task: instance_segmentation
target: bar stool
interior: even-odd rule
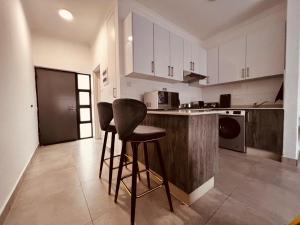
[[[118,172],[116,189],[115,198],[115,202],[117,202],[120,183],[122,182],[126,190],[131,196],[131,224],[134,225],[135,217],[136,199],[145,195],[163,186],[164,185],[169,204],[170,209],[173,213],[173,207],[166,173],[162,156],[159,140],[167,135],[165,129],[149,126],[144,126],[138,125],[145,119],[147,112],[147,108],[142,102],[132,99],[118,99],[113,102],[113,113],[116,129],[120,139],[122,142],[122,148]],[[153,174],[149,168],[149,165],[147,151],[147,143],[151,142],[155,144],[158,155],[158,159],[161,167],[162,183],[154,188],[150,189],[150,182],[149,173]],[[144,151],[145,165],[146,169],[141,171],[147,173],[147,181],[149,190],[146,191],[137,196],[136,189],[136,185],[138,165],[138,147],[140,143],[144,143]],[[126,150],[126,142],[131,142],[133,154],[132,167],[132,181],[131,192],[123,181],[127,176],[122,177],[123,162],[125,158]]]
[[[109,168],[109,186],[108,193],[110,196],[111,192],[112,174],[114,168],[113,167],[113,159],[118,156],[114,156],[114,146],[116,130],[115,126],[111,123],[113,116],[112,104],[111,103],[103,102],[99,102],[97,105],[99,118],[99,122],[100,124],[101,130],[105,132],[102,150],[99,173],[99,178],[101,178],[103,163],[105,163]],[[107,141],[108,133],[111,133],[111,143],[110,156],[109,158],[105,158],[106,145]],[[106,160],[110,160],[109,164],[107,164]]]
[[[115,126],[112,122],[113,117],[113,113],[112,104],[107,102],[99,102],[97,105],[98,110],[99,120],[101,130],[105,132],[102,150],[99,173],[99,178],[101,178],[103,166],[103,164],[106,164],[109,168],[109,184],[108,193],[110,196],[111,192],[112,177],[113,171],[114,169],[118,169],[120,167],[113,167],[114,158],[119,157],[121,156],[119,155],[114,155],[114,150],[115,136],[117,132]],[[106,146],[107,141],[108,133],[111,133],[111,141],[110,156],[109,158],[105,158]],[[127,168],[127,165],[132,164],[132,162],[125,162],[124,164]],[[109,165],[107,162],[109,159]],[[139,175],[139,180],[140,178],[140,173]]]

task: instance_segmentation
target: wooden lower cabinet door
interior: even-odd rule
[[[247,110],[246,127],[246,146],[269,151],[278,154],[282,155],[283,137],[283,117],[284,115],[283,110],[279,109],[273,110],[275,109],[259,109],[255,110]]]

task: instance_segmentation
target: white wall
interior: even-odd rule
[[[18,181],[38,145],[37,116],[34,71],[31,52],[30,36],[27,24],[21,4],[19,0],[0,0],[0,25],[1,29],[0,42],[0,67],[1,71],[0,80],[0,101],[1,105],[0,116],[0,156],[0,213],[2,212]],[[33,104],[33,108],[29,107]]]
[[[236,83],[220,85],[218,86],[206,87],[202,89],[204,101],[209,102],[219,102],[219,96],[222,94],[231,94],[231,105],[253,105],[253,103],[259,103],[265,101],[271,102],[268,104],[274,104],[275,99],[283,81],[283,77],[275,77],[273,78],[265,78],[267,79],[249,81]],[[283,103],[278,101],[278,103]]]
[[[34,33],[32,38],[33,52],[33,57],[34,65],[37,66],[49,68],[65,70],[75,72],[85,73],[90,74],[92,69],[92,56],[90,46],[80,43],[59,39],[54,37],[46,36],[40,34]]]
[[[282,77],[276,77],[274,78],[268,78],[260,80],[249,81],[230,84],[226,84],[218,86],[208,87],[203,88],[203,99],[206,101],[219,101],[219,94],[232,94],[232,105],[251,105],[256,102],[260,102],[267,101],[274,102],[278,91],[282,83],[283,79]],[[221,32],[210,38],[204,41],[203,44],[207,49],[215,47],[221,44],[240,36],[245,35],[253,30],[257,29],[258,26],[267,26],[277,21],[286,21],[286,2],[284,1],[283,3],[275,6],[225,31]]]
[[[299,147],[298,143],[299,111],[299,90],[300,86],[299,81],[300,49],[300,0],[288,0],[287,15],[287,35],[286,58],[286,66],[285,83],[284,100],[285,98],[284,106],[285,110],[284,121],[284,135],[283,152],[283,156],[287,158],[296,159],[298,158],[298,151]]]
[[[113,0],[111,9],[108,11],[105,22],[103,24],[100,28],[96,38],[92,46],[92,53],[93,69],[100,65],[100,88],[99,99],[102,101],[112,102],[115,98],[113,96],[113,92],[114,88],[119,89],[117,82],[118,76],[118,72],[117,74],[118,69],[117,52],[118,52],[117,45],[118,38],[117,37],[117,17],[116,2]],[[108,84],[104,85],[102,81],[102,72],[107,69],[108,73]]]
[[[181,103],[182,103],[200,100],[202,99],[202,93],[200,88],[191,87],[187,84],[180,83],[176,84],[172,84],[160,82],[134,78],[125,77],[124,66],[124,59],[123,55],[124,49],[123,42],[123,22],[127,15],[132,11],[133,11],[147,18],[155,23],[159,24],[167,29],[171,30],[176,34],[184,38],[193,42],[197,42],[201,44],[201,41],[184,30],[171,22],[165,19],[153,11],[140,4],[134,0],[119,0],[119,34],[120,56],[120,95],[123,99],[123,97],[133,98],[141,100],[144,93],[155,90],[162,90],[162,88],[166,88],[170,91],[175,91],[180,93],[180,99]]]

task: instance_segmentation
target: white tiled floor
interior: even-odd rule
[[[198,225],[206,224],[213,225],[276,225],[287,224],[300,213],[300,169],[286,166],[274,161],[225,150],[220,150],[220,168],[216,178],[216,187],[196,202],[190,207],[183,205],[173,198],[175,213],[169,211],[167,200],[163,189],[137,200],[136,221],[137,225],[193,224]],[[109,225],[130,224],[130,198],[124,191],[120,191],[118,205],[113,202],[114,195],[107,195],[107,169],[104,165],[104,173],[100,181],[98,177],[99,163],[102,142],[89,139],[86,140],[44,147],[40,148],[28,169],[18,194],[4,225]]]

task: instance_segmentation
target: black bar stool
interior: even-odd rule
[[[118,99],[113,102],[113,112],[116,129],[120,139],[122,142],[122,148],[118,173],[115,197],[115,202],[117,202],[118,194],[121,181],[126,190],[131,196],[131,224],[134,225],[135,217],[136,199],[145,195],[163,186],[164,184],[169,204],[170,210],[173,212],[172,202],[166,173],[163,161],[159,140],[167,135],[165,129],[149,126],[138,126],[144,119],[147,113],[147,108],[142,102],[132,99]],[[156,145],[163,179],[161,184],[151,189],[150,188],[150,182],[149,173],[153,173],[149,169],[149,165],[147,151],[147,143],[152,142]],[[137,196],[136,189],[136,185],[138,166],[138,147],[140,143],[144,143],[145,165],[146,169],[139,172],[147,172],[147,181],[149,190]],[[131,142],[133,152],[132,169],[132,181],[131,192],[123,181],[127,176],[122,177],[122,171],[123,167],[122,165],[125,159],[126,149],[126,143]]]
[[[98,110],[99,119],[101,130],[105,131],[104,139],[103,143],[101,159],[100,163],[99,178],[101,178],[103,163],[110,167],[109,168],[109,186],[108,193],[110,196],[111,192],[112,174],[114,168],[113,167],[113,158],[118,156],[114,156],[114,146],[116,130],[115,126],[111,123],[113,116],[112,104],[110,103],[104,102],[100,102],[97,104]],[[108,133],[111,133],[111,142],[110,157],[105,159],[106,144],[107,142]],[[106,162],[108,159],[110,161],[109,166]]]
[[[103,143],[101,159],[100,164],[99,174],[99,178],[101,178],[102,172],[103,164],[106,164],[109,168],[109,186],[108,193],[110,196],[111,192],[112,177],[113,171],[114,169],[118,169],[120,167],[113,167],[114,158],[119,157],[121,156],[119,155],[114,155],[114,150],[115,136],[117,132],[115,126],[112,122],[113,116],[113,112],[112,105],[111,103],[103,102],[99,102],[97,105],[98,109],[99,121],[101,129],[101,130],[105,131],[104,139]],[[110,156],[109,158],[105,158],[106,147],[107,141],[108,133],[111,133],[111,141]],[[125,166],[127,167],[127,165],[133,163],[131,162],[125,162]],[[107,162],[109,159],[109,165]],[[140,178],[140,173],[139,175],[139,180]]]

